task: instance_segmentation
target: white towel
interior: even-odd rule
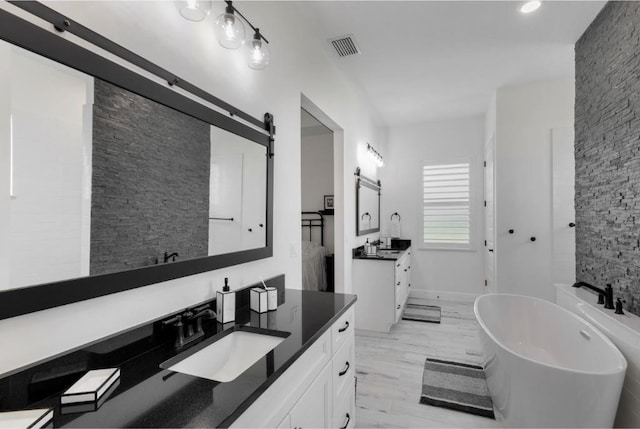
[[[390,236],[393,238],[400,238],[401,236],[401,231],[400,218],[397,216],[393,216],[391,220]]]

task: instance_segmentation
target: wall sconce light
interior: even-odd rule
[[[253,31],[253,37],[246,43],[247,47],[248,66],[252,69],[257,70],[264,70],[270,61],[270,55],[268,47],[268,40],[261,34],[259,29],[253,26],[250,21],[237,10],[233,5],[231,0],[225,0],[226,4],[225,12],[217,17],[215,24],[215,35],[220,45],[228,49],[237,49],[245,43],[245,29],[242,21],[246,22]],[[191,21],[202,21],[209,13],[211,0],[187,0],[180,2],[180,12],[182,16]]]
[[[368,143],[367,144],[367,153],[372,159],[375,162],[378,167],[382,167],[384,164],[382,156]]]
[[[204,20],[209,14],[211,9],[211,0],[185,0],[179,2],[179,10],[181,15],[186,19],[190,21],[197,22]]]

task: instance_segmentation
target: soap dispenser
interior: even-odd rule
[[[223,324],[235,321],[235,292],[231,291],[228,282],[228,278],[225,278],[225,283],[222,291],[216,291],[216,305],[217,321]]]

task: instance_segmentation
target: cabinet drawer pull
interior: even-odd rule
[[[400,264],[395,265],[398,267],[400,267]]]
[[[347,360],[345,369],[343,371],[339,372],[339,376],[344,376],[348,371],[350,367],[350,364]]]
[[[400,309],[402,307],[399,305],[397,305],[397,309]]]
[[[401,285],[400,284],[400,282],[397,282],[397,286]]]
[[[350,422],[350,417],[349,413],[346,413],[346,421],[344,425],[339,429],[346,429],[348,426]]]
[[[347,330],[349,326],[349,321],[347,321],[346,320],[345,325],[343,328],[339,328],[338,331],[340,333],[341,333]]]

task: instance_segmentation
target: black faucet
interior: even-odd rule
[[[204,332],[202,328],[202,318],[216,319],[217,314],[209,308],[209,304],[206,304],[199,307],[185,310],[184,312],[162,322],[164,326],[171,325],[177,328],[177,336],[174,344],[176,349],[180,349],[190,343],[204,336]],[[193,325],[195,320],[196,327],[195,332]]]
[[[609,309],[614,309],[613,302],[613,292],[611,284],[607,284],[606,288],[604,290],[597,287],[591,285],[585,282],[580,281],[573,284],[573,287],[579,288],[582,287],[592,290],[598,294],[598,304],[604,304],[604,308]]]
[[[175,261],[176,257],[177,257],[180,255],[176,252],[174,252],[170,254],[166,251],[164,253],[164,263],[167,263],[169,260],[170,259],[173,261]]]
[[[604,308],[607,309],[614,309],[613,300],[613,292],[611,284],[607,284],[605,288],[605,299]]]
[[[619,314],[622,315],[624,314],[622,306],[623,306],[623,301],[618,297],[616,302],[615,309],[615,314]]]

